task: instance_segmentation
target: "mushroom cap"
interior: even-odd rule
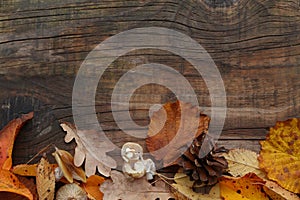
[[[121,153],[122,158],[127,162],[131,161],[132,160],[139,160],[140,158],[139,156],[143,154],[143,149],[139,144],[131,142],[127,142],[122,146]]]
[[[71,200],[69,199],[76,200],[87,200],[87,195],[86,193],[81,187],[74,183],[70,183],[72,184],[67,184],[63,186],[57,191],[56,196],[56,200]]]

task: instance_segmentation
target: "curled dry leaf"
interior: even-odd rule
[[[263,186],[265,183],[265,181],[253,173],[249,173],[242,177],[238,178],[226,176],[221,177],[219,181],[220,186],[221,196],[225,200],[269,200],[267,194],[263,192]]]
[[[100,200],[103,199],[103,194],[100,190],[100,185],[106,180],[102,177],[97,175],[92,175],[87,179],[86,183],[83,183],[82,186],[88,195],[89,198],[92,199]]]
[[[259,176],[260,177],[265,177],[265,173],[259,169],[259,163],[257,157],[258,159],[258,154],[252,151],[244,149],[233,149],[228,152],[229,153],[224,153],[223,155],[226,159],[228,162],[228,172],[235,177],[242,176],[252,172]]]
[[[9,171],[7,170],[0,170],[0,192],[8,192],[18,194],[23,196],[30,200],[33,200],[33,196],[29,189],[23,184],[19,181],[17,177]]]
[[[95,174],[97,168],[99,172],[103,175],[108,177],[112,168],[118,167],[116,161],[107,155],[106,156],[106,152],[112,151],[115,147],[102,141],[99,133],[93,130],[88,130],[80,131],[82,130],[77,130],[75,126],[69,123],[65,122],[60,124],[64,131],[68,132],[65,137],[65,142],[70,143],[74,138],[77,144],[75,149],[74,162],[75,166],[81,166],[85,159],[85,172],[87,176],[91,176],[91,175]],[[94,141],[93,143],[86,144],[87,138],[91,138],[87,141]],[[92,152],[99,152],[96,154]]]
[[[21,165],[17,165],[12,168],[12,172],[15,174],[22,176],[36,176],[37,174],[37,166],[39,165],[35,164],[19,164]],[[59,166],[56,164],[50,164],[53,169],[53,170],[57,167]]]
[[[73,156],[68,152],[64,150],[61,150],[55,147],[56,150],[55,151],[53,154],[57,163],[63,174],[69,183],[73,183],[73,179],[80,180],[78,181],[86,182],[86,176],[84,170],[80,167],[76,167],[74,164],[73,160]]]
[[[273,181],[265,180],[266,182],[264,186],[263,187],[264,190],[272,200],[300,200],[300,198],[295,194],[286,190]]]
[[[3,169],[9,170],[12,166],[12,152],[15,139],[21,128],[25,123],[28,120],[33,118],[33,112],[30,112],[30,113],[22,115],[21,117],[13,120],[8,123],[0,132],[0,168]]]
[[[186,149],[190,146],[193,139],[197,137],[208,130],[209,121],[210,121],[209,117],[205,115],[200,115],[200,111],[198,107],[193,106],[190,104],[177,101],[173,103],[167,103],[159,110],[152,115],[149,127],[148,136],[146,140],[146,144],[149,151],[155,158],[157,160],[163,160],[163,166],[168,166],[172,164],[175,160],[181,156]]]
[[[87,195],[86,193],[81,187],[74,183],[70,183],[72,184],[67,184],[63,186],[57,191],[56,196],[56,200],[87,200]]]
[[[176,184],[172,184],[172,186],[175,191],[173,192],[177,200],[186,200],[184,199],[193,200],[221,200],[220,193],[220,188],[218,184],[217,184],[214,186],[212,188],[209,193],[210,194],[203,194],[194,192],[192,188],[194,184],[194,181],[191,181],[189,177],[186,174],[182,173],[176,173],[174,177]]]
[[[272,180],[276,181],[279,185],[288,190],[295,193],[300,193],[300,120],[295,118],[294,119],[290,119],[284,122],[277,122],[275,127],[271,128],[269,133],[265,141],[261,141],[261,149],[259,159],[260,167],[267,173],[267,177]]]
[[[158,199],[163,200],[167,200],[174,197],[164,183],[160,181],[155,183],[157,184],[153,186],[146,180],[146,176],[139,179],[135,179],[132,181],[128,179],[121,173],[117,171],[113,170],[111,173],[111,177],[112,181],[107,179],[100,187],[101,192],[102,191],[104,195],[103,200],[121,199],[124,200],[130,199],[149,200],[154,200]]]
[[[50,164],[49,163],[45,158],[41,158],[37,168],[37,173],[36,180],[37,192],[40,200],[52,200],[54,199],[55,185],[55,180],[54,171]]]

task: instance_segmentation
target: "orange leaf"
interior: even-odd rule
[[[33,117],[33,112],[30,112],[30,113],[22,115],[21,117],[13,120],[8,123],[0,132],[0,168],[3,169],[9,170],[12,166],[12,152],[15,139],[21,128],[25,123],[25,122]]]
[[[159,110],[153,113],[149,127],[148,136],[146,140],[146,144],[149,151],[157,160],[163,160],[164,166],[168,166],[172,164],[179,157],[185,152],[184,148],[189,146],[193,140],[195,138],[202,134],[202,133],[207,132],[209,123],[210,120],[208,116],[201,114],[198,107],[195,107],[190,104],[177,101],[173,103],[167,103]],[[161,148],[166,147],[163,149]]]
[[[15,174],[23,176],[35,176],[37,175],[36,171],[37,173],[37,166],[39,165],[35,164],[19,164],[21,165],[17,165],[13,167],[12,172]],[[50,164],[53,170],[57,167],[59,166],[56,164]]]
[[[101,184],[105,181],[105,178],[102,177],[97,175],[92,175],[87,179],[86,183],[83,183],[82,185],[84,189],[88,194],[88,195],[93,197],[95,199],[99,200],[103,199],[103,194],[100,190],[99,188]]]
[[[33,196],[29,189],[24,186],[18,179],[15,175],[10,172],[10,171],[2,169],[1,171],[0,169],[0,191],[3,192],[9,192],[21,195],[31,200],[33,200]]]
[[[300,193],[300,119],[293,118],[295,119],[290,119],[284,122],[277,122],[275,127],[271,128],[269,133],[265,141],[261,141],[261,149],[259,158],[259,163],[261,168],[267,173],[267,177],[272,180],[276,181],[279,185],[288,190],[295,193]]]
[[[83,182],[86,182],[86,176],[84,170],[80,167],[76,167],[74,164],[74,159],[72,155],[69,152],[55,148],[56,150],[53,154],[58,165],[62,171],[64,176],[68,181],[69,183],[73,183],[73,179],[79,180]]]
[[[220,185],[221,195],[224,199],[225,200],[269,200],[269,199],[266,194],[267,193],[262,192],[263,190],[263,185],[266,183],[262,179],[255,174],[254,173],[250,173],[240,178],[231,177],[225,176],[221,177],[219,181]]]
[[[49,163],[46,159],[42,158],[41,159],[38,165],[37,170],[36,182],[39,199],[43,199],[52,200],[54,199],[55,185],[55,178],[54,171]]]

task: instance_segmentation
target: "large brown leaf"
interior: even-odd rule
[[[154,200],[158,199],[163,200],[168,200],[173,197],[169,190],[164,182],[160,181],[156,182],[154,187],[147,180],[145,176],[141,178],[137,179],[131,180],[125,177],[123,173],[113,170],[111,173],[111,180],[107,180],[101,184],[100,188],[101,192],[105,195],[103,196],[103,200],[141,200]]]
[[[146,144],[149,151],[157,160],[162,160],[164,166],[168,166],[172,164],[177,158],[181,156],[191,144],[192,140],[205,132],[207,132],[210,119],[207,115],[201,114],[199,108],[191,105],[192,104],[177,101],[173,103],[167,103],[159,110],[153,113],[149,127],[148,136],[146,140]]]
[[[21,117],[13,120],[8,123],[0,132],[0,168],[2,169],[9,170],[12,166],[12,152],[15,139],[20,130],[27,120],[31,119],[33,116],[33,112],[30,112],[30,113],[22,115]]]

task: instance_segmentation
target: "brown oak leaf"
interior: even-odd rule
[[[87,176],[95,175],[97,167],[99,172],[103,175],[108,177],[112,168],[117,168],[117,162],[105,153],[115,149],[115,147],[102,141],[100,137],[98,132],[94,130],[77,130],[73,124],[66,122],[62,123],[61,122],[61,126],[67,133],[65,137],[65,142],[70,143],[74,138],[77,144],[75,149],[74,162],[75,166],[81,166],[85,159],[85,172]],[[85,142],[87,141],[92,141],[89,143]]]

